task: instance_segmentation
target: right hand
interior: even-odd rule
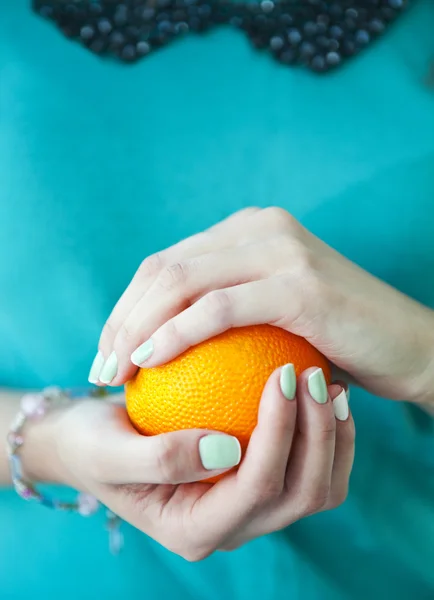
[[[133,429],[123,405],[101,400],[81,401],[49,413],[40,426],[52,446],[45,458],[48,478],[94,495],[116,514],[172,551],[189,560],[200,560],[218,549],[233,549],[253,538],[281,529],[310,514],[335,507],[345,500],[354,452],[354,423],[348,412],[345,392],[336,403],[331,400],[344,390],[337,384],[326,387],[323,377],[315,376],[317,401],[310,395],[308,381],[315,369],[310,369],[298,378],[296,400],[286,400],[280,385],[280,369],[272,374],[265,388],[260,406],[258,421],[247,450],[237,472],[230,473],[215,485],[197,481],[222,473],[225,469],[207,470],[201,461],[200,440],[216,432],[196,430],[181,431],[150,437],[141,436]],[[39,426],[36,422],[26,441],[29,455]],[[216,451],[204,461],[216,460]],[[319,403],[318,392],[326,402]]]

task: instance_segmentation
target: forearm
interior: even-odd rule
[[[31,423],[26,426],[25,434],[26,441],[21,451],[23,468],[26,476],[35,481],[49,481],[53,478],[50,474],[50,458],[49,454],[50,438],[50,434],[47,428],[47,424],[42,420],[41,422]],[[24,393],[0,388],[0,486],[10,486],[11,482],[6,451],[6,439],[12,422],[20,409],[20,401]]]

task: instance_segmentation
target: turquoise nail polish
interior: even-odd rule
[[[280,385],[282,393],[286,399],[291,400],[295,399],[296,387],[296,375],[295,370],[293,364],[290,363],[283,366],[281,370],[280,377]]]
[[[324,375],[323,371],[319,368],[311,374],[308,378],[308,390],[313,400],[319,404],[324,404],[327,402],[328,396],[327,386]]]
[[[112,352],[106,361],[103,367],[99,376],[100,381],[105,384],[110,384],[111,382],[117,374],[118,368],[118,363],[116,353]]]
[[[131,358],[132,363],[139,366],[147,360],[153,354],[154,350],[154,345],[152,339],[149,339],[141,345],[132,353]]]
[[[200,439],[199,446],[199,454],[204,468],[208,470],[214,470],[227,469],[238,465],[241,459],[241,447],[237,438],[231,436],[216,434],[211,434]]]
[[[90,383],[95,384],[99,381],[99,376],[101,372],[102,368],[104,364],[104,357],[102,353],[98,351],[94,359],[89,373],[88,380]]]

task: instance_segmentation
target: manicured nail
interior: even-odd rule
[[[213,434],[200,438],[199,451],[202,464],[205,469],[210,470],[217,470],[230,468],[238,465],[241,459],[241,447],[237,438],[228,435]]]
[[[100,373],[104,363],[104,358],[102,352],[98,351],[94,359],[89,373],[88,380],[90,383],[95,384],[98,382]]]
[[[139,366],[147,360],[153,353],[154,349],[154,345],[152,339],[149,339],[141,345],[132,353],[131,358],[132,363]]]
[[[280,377],[280,385],[282,393],[286,399],[291,400],[295,399],[296,387],[296,375],[295,370],[293,364],[290,363],[283,366],[281,370]]]
[[[324,375],[322,369],[318,368],[308,378],[308,390],[314,401],[320,404],[324,404],[327,402],[328,396],[327,386]]]
[[[347,401],[349,404],[350,398],[350,386],[348,386],[346,392]]]
[[[335,416],[337,420],[342,421],[347,421],[349,414],[349,409],[346,391],[343,389],[333,401],[333,407]]]
[[[112,352],[106,361],[100,373],[99,378],[100,382],[106,384],[110,384],[112,380],[113,380],[117,373],[118,367],[118,363],[116,353]]]

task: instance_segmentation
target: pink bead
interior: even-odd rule
[[[78,513],[83,516],[88,516],[92,515],[98,511],[99,505],[99,501],[95,497],[88,494],[81,493],[78,497]]]
[[[32,418],[37,418],[42,417],[45,413],[48,407],[47,402],[43,395],[37,394],[26,394],[22,399],[21,404],[21,408],[23,412],[27,417]]]
[[[7,439],[8,443],[15,448],[17,448],[23,445],[23,438],[21,435],[17,434],[14,432],[9,432]]]

